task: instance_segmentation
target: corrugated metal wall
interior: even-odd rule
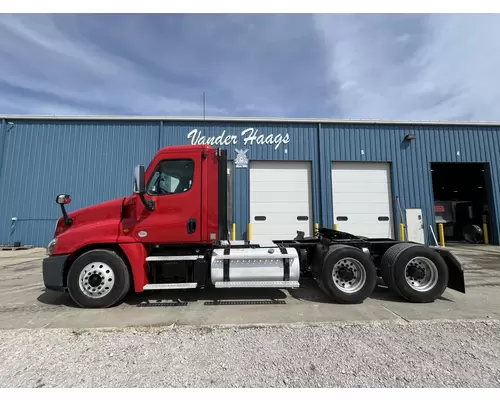
[[[5,138],[4,142],[0,180],[0,243],[10,243],[19,239],[23,244],[45,245],[53,235],[56,220],[60,215],[60,209],[55,203],[55,196],[59,193],[70,193],[73,200],[67,210],[72,210],[105,200],[130,194],[133,187],[133,169],[135,164],[149,161],[157,149],[159,133],[158,124],[153,123],[115,122],[59,122],[15,121],[8,133],[4,128]],[[14,234],[10,237],[10,226],[12,217],[18,218]]]
[[[429,225],[435,220],[430,162],[479,162],[490,163],[492,204],[496,205],[490,215],[495,224],[492,228],[494,243],[498,243],[499,211],[498,207],[500,194],[499,175],[499,145],[500,131],[497,127],[457,126],[417,126],[338,124],[322,126],[319,140],[321,165],[321,182],[323,190],[323,214],[322,225],[332,227],[333,221],[331,166],[333,161],[383,161],[391,163],[394,213],[396,229],[400,221],[400,217],[395,196],[399,196],[402,209],[409,208],[422,208],[426,239],[429,243]],[[405,136],[413,132],[417,137],[411,141],[404,141]]]
[[[500,129],[493,127],[382,125],[298,123],[173,121],[82,121],[20,120],[9,126],[3,120],[0,130],[0,244],[19,240],[24,244],[45,245],[50,239],[60,210],[54,202],[56,193],[68,192],[74,198],[69,210],[132,193],[132,169],[138,162],[147,165],[158,148],[170,145],[195,143],[202,138],[220,138],[214,145],[228,149],[230,160],[236,156],[236,149],[247,149],[248,160],[284,160],[309,161],[313,162],[313,203],[314,221],[328,227],[333,225],[331,167],[332,161],[382,161],[391,162],[395,229],[399,221],[396,199],[398,195],[403,208],[422,208],[427,227],[434,218],[430,162],[490,162],[494,204],[492,219],[497,223],[492,227],[494,241],[498,244],[498,230],[500,214],[498,207],[500,194],[498,154],[500,149]],[[249,168],[235,168],[234,214],[238,238],[245,238],[249,220]],[[257,135],[271,136],[281,143],[266,144],[252,139],[252,128]],[[9,235],[12,216],[19,219],[14,235]],[[416,134],[416,139],[408,143],[403,138],[410,132]]]

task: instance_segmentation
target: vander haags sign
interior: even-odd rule
[[[214,146],[227,146],[232,145],[237,146],[241,144],[244,146],[250,146],[255,144],[260,145],[272,145],[276,151],[282,144],[288,144],[290,140],[289,134],[261,134],[258,129],[252,128],[245,129],[238,135],[227,134],[225,129],[220,135],[207,137],[203,135],[201,130],[197,129],[191,130],[187,135],[188,141],[189,139],[192,145],[207,144]]]

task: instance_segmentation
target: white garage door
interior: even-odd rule
[[[252,241],[259,242],[267,242],[280,239],[286,240],[295,238],[298,230],[305,232],[306,236],[312,234],[313,225],[312,216],[312,199],[311,166],[308,162],[274,161],[253,161],[250,165],[250,220],[253,230]]]
[[[355,235],[365,236],[371,238],[394,238],[393,217],[391,195],[390,164],[384,163],[334,162],[332,169],[333,205],[334,223],[338,224],[338,229]]]

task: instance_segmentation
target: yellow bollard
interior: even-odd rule
[[[251,241],[252,239],[252,225],[250,222],[248,225],[248,234],[247,232],[248,241]]]
[[[234,222],[232,225],[232,240],[235,241],[236,239],[236,225]]]
[[[314,234],[317,234],[319,231],[319,225],[320,224],[316,223],[314,225]]]
[[[401,223],[399,226],[400,230],[400,240],[403,241],[405,240],[405,228],[404,224]]]
[[[484,242],[487,246],[489,244],[488,227],[486,223],[483,223],[483,228]]]
[[[338,230],[338,224],[334,224],[334,230]]]
[[[439,224],[438,226],[439,230],[439,235],[440,245],[443,247],[445,247],[444,227],[444,225],[443,224]]]

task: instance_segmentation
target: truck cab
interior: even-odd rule
[[[140,292],[147,290],[196,289],[208,286],[219,288],[251,287],[256,288],[295,288],[300,286],[299,278],[309,274],[334,301],[344,303],[359,303],[372,293],[378,278],[383,278],[391,288],[410,301],[433,301],[448,287],[464,292],[463,269],[451,253],[415,244],[385,239],[368,239],[329,229],[321,229],[316,237],[291,240],[275,240],[268,245],[228,240],[227,195],[227,152],[208,145],[168,146],[158,151],[147,168],[140,164],[134,171],[134,190],[132,194],[68,213],[64,207],[72,201],[68,194],[56,195],[56,202],[61,208],[62,216],[57,223],[53,239],[48,246],[42,269],[46,289],[65,292],[81,307],[109,307],[119,303],[129,291]]]

